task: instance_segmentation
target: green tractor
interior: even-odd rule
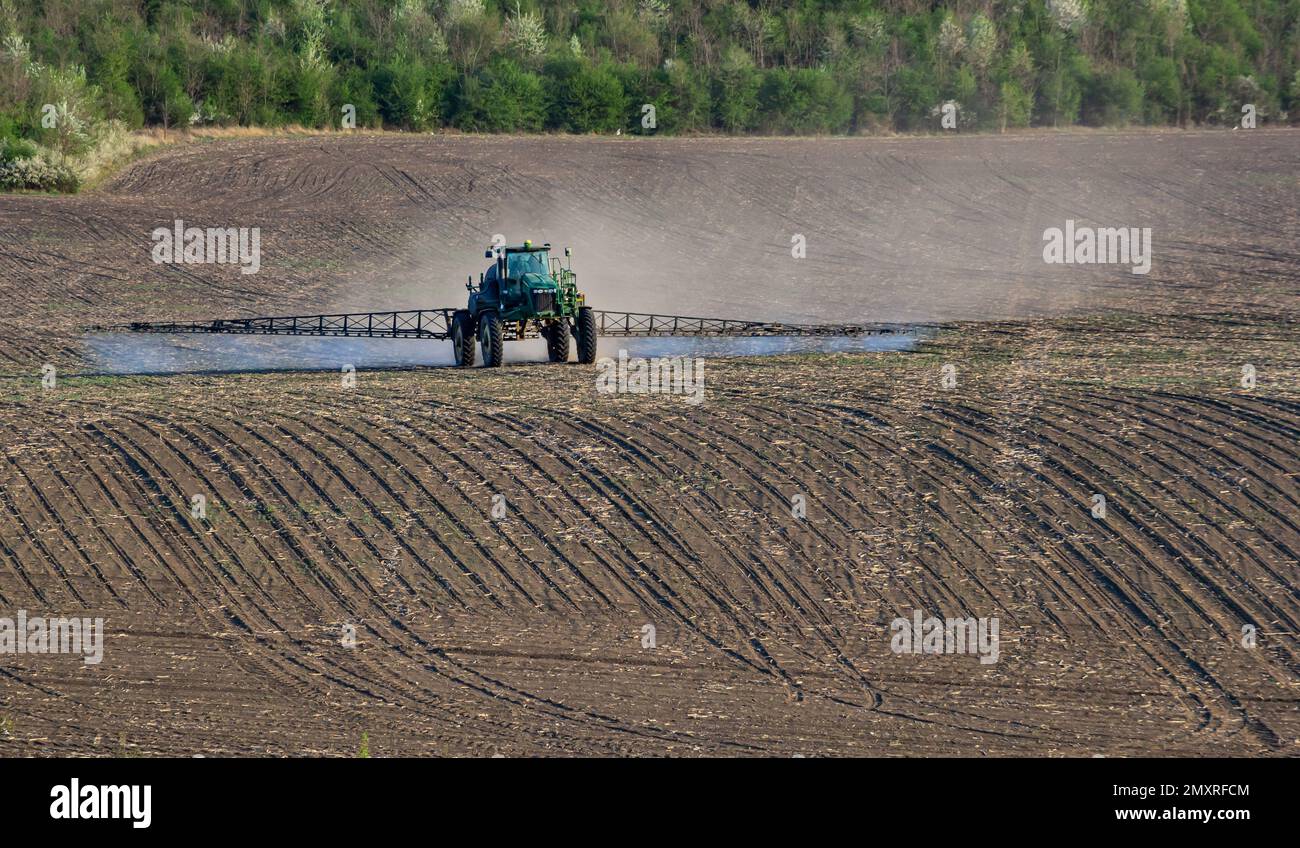
[[[569,266],[570,248],[564,250],[565,262],[550,256],[551,244],[535,246],[530,240],[521,245],[487,249],[484,257],[494,260],[475,287],[471,276],[465,287],[469,290],[468,308],[453,313],[451,331],[456,365],[467,368],[474,364],[476,338],[486,367],[497,367],[503,363],[503,342],[538,337],[546,339],[550,362],[568,362],[571,336],[577,339],[578,362],[589,364],[595,362],[597,338],[595,315],[577,288],[576,276]]]

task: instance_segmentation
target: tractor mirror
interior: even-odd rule
[[[485,250],[484,258],[493,258],[494,254],[492,249]]]
[[[564,252],[565,257],[569,257],[572,255],[571,248],[567,247],[565,247]]]

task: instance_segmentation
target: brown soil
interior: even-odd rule
[[[73,656],[0,656],[0,755],[355,755],[365,733],[371,754],[929,755],[1292,755],[1300,751],[1300,461],[1300,263],[1300,146],[1294,133],[1261,131],[893,140],[266,139],[194,145],[156,155],[85,197],[0,197],[0,290],[8,304],[0,334],[0,614],[103,615],[108,639],[100,666]],[[570,244],[589,299],[604,307],[778,319],[940,319],[960,322],[912,352],[709,358],[703,405],[668,396],[597,394],[590,366],[525,364],[498,369],[359,370],[356,389],[343,389],[333,359],[314,371],[107,377],[77,328],[131,319],[457,304],[492,232]],[[1101,226],[1153,226],[1153,272],[1044,266],[1040,232],[1069,218]],[[152,264],[148,232],[179,217],[199,226],[262,226],[263,271]],[[890,623],[913,614],[999,619],[1001,657],[893,654]],[[789,257],[793,233],[808,236],[808,259]],[[39,387],[44,363],[60,372],[57,389]],[[207,519],[191,518],[192,495],[207,497]],[[1106,495],[1106,518],[1090,514],[1093,493]],[[806,518],[791,515],[792,496],[805,496]],[[1259,382],[1240,385],[1247,362]]]

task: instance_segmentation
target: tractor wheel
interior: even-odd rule
[[[594,363],[596,359],[597,343],[597,334],[596,323],[593,309],[589,307],[579,307],[576,330],[578,354],[578,362],[585,364]]]
[[[570,350],[570,332],[567,320],[560,319],[549,326],[546,330],[548,355],[550,362],[568,362]]]
[[[479,335],[484,367],[499,367],[503,360],[503,329],[499,316],[494,312],[485,312],[481,318],[479,324]]]
[[[460,367],[472,367],[475,360],[475,340],[469,312],[465,310],[459,310],[454,313],[452,323],[452,338],[454,350],[455,364]]]

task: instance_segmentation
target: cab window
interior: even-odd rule
[[[546,274],[546,263],[544,251],[535,252],[527,252],[509,253],[507,260],[507,276],[513,279],[520,279],[525,273]]]

